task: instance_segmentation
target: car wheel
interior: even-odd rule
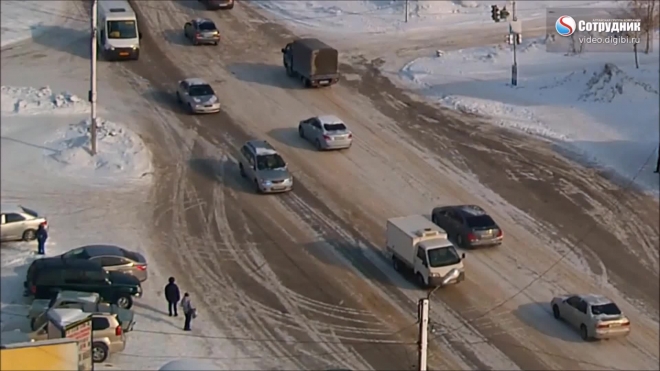
[[[299,126],[298,132],[300,137],[303,138],[304,138],[304,130],[302,126]]]
[[[392,261],[393,267],[395,270],[395,271],[399,272],[401,269],[400,263],[398,258],[394,257],[392,257]]]
[[[587,328],[583,323],[580,327],[580,335],[583,340],[588,341],[589,339],[589,335],[587,329]]]
[[[552,309],[554,318],[558,320],[562,319],[561,318],[560,312],[558,307],[557,305],[553,305]]]
[[[318,150],[322,150],[323,149],[321,143],[317,138],[315,141],[315,145]]]
[[[92,345],[92,359],[94,363],[99,363],[103,362],[107,359],[109,351],[107,346],[103,343],[99,342],[94,342]]]
[[[191,104],[189,102],[187,106],[188,112],[190,114],[194,114],[194,110]]]
[[[422,275],[418,273],[416,277],[417,277],[418,285],[419,283],[420,287],[425,288],[427,287],[427,284],[426,284]]]
[[[458,234],[460,235],[457,235],[456,240],[458,246],[460,247],[464,247],[464,243],[462,235]]]
[[[182,103],[182,100],[179,92],[177,90],[176,94],[176,98],[178,103]]]
[[[218,46],[219,45],[219,41],[218,43],[217,41],[213,43],[214,46]]]
[[[121,296],[117,299],[116,304],[118,307],[126,309],[130,309],[131,308],[133,304],[133,300],[131,296],[130,296],[124,295],[126,296]]]
[[[31,241],[35,239],[36,239],[36,231],[32,229],[29,229],[23,232],[22,239],[24,241]]]
[[[243,166],[242,163],[239,163],[239,170],[241,177],[246,177],[246,174]]]
[[[262,191],[259,185],[258,180],[255,179],[254,182],[256,194],[257,193],[259,194],[262,193]]]

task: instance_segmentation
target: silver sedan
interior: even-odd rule
[[[300,121],[298,129],[300,137],[308,140],[319,150],[347,149],[351,147],[353,140],[352,132],[347,128],[343,121],[335,116],[329,115],[313,117]]]
[[[190,78],[179,81],[176,93],[177,100],[190,114],[203,113],[216,113],[220,111],[220,103],[211,86],[204,80],[197,78]]]
[[[627,336],[630,331],[630,321],[621,311],[615,303],[603,296],[590,294],[591,295],[569,295],[556,297],[552,299],[551,304],[553,315],[557,320],[563,320],[574,328],[578,329],[583,340],[600,339],[605,339],[623,336]]]

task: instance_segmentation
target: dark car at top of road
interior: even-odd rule
[[[30,295],[37,299],[50,299],[60,291],[66,290],[98,293],[104,302],[116,304],[120,307],[128,309],[133,306],[133,297],[140,297],[142,293],[142,288],[138,279],[131,275],[118,272],[108,272],[97,262],[79,259],[63,259],[59,257],[53,257],[34,260],[28,269],[24,286],[26,290],[26,295]]]
[[[220,34],[214,22],[208,19],[202,18],[196,18],[185,23],[184,28],[184,34],[186,38],[190,39],[193,45],[209,44],[218,45],[220,38]]]
[[[134,276],[142,282],[148,279],[147,262],[144,256],[137,252],[130,251],[114,245],[87,245],[69,251],[59,256],[63,259],[76,259],[93,261],[97,262],[107,271],[112,271],[126,273]]]
[[[205,6],[207,10],[229,9],[233,9],[235,1],[236,0],[197,0]]]
[[[453,239],[459,247],[469,248],[473,247],[501,245],[503,238],[503,231],[491,217],[481,207],[474,205],[459,205],[455,206],[449,206],[437,207],[432,210],[431,218],[434,223],[446,231],[449,237]]]

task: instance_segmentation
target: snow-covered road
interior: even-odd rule
[[[62,207],[63,217],[91,230],[101,221],[107,222],[96,237],[144,250],[154,268],[142,307],[138,306],[139,324],[127,350],[113,357],[106,367],[154,369],[167,360],[183,356],[212,359],[220,368],[249,369],[406,369],[415,365],[416,301],[426,293],[393,270],[381,254],[386,217],[429,212],[433,205],[476,202],[488,210],[506,231],[506,243],[497,249],[468,252],[466,282],[435,293],[432,302],[431,369],[657,369],[658,357],[658,285],[647,279],[658,275],[658,213],[656,200],[634,192],[625,192],[597,174],[557,156],[547,143],[481,123],[477,118],[438,108],[412,98],[381,75],[377,61],[355,59],[342,67],[347,80],[329,90],[303,90],[282,70],[280,48],[292,37],[287,30],[264,19],[244,3],[229,12],[206,13],[197,2],[137,2],[144,34],[142,59],[134,63],[99,63],[103,106],[119,116],[106,119],[127,125],[139,133],[154,160],[150,184],[106,194],[92,199],[90,214],[85,213],[80,198]],[[85,33],[47,44],[24,43],[2,53],[3,86],[51,86],[52,91],[67,91],[82,97],[86,90]],[[554,293],[601,292],[615,299],[635,324],[630,338],[602,343],[582,343],[574,332],[552,319],[547,303]],[[249,137],[267,138],[285,156],[298,182],[294,193],[272,197],[258,197],[238,174],[234,158],[238,146]],[[349,152],[319,154],[297,138],[294,125],[304,117],[324,113],[338,114],[351,127],[357,140]],[[183,336],[160,311],[159,294],[164,277],[174,274],[199,302],[200,314],[191,337]],[[225,108],[220,115],[193,117],[183,114],[173,99],[174,83],[191,72],[212,82]],[[194,48],[186,44],[178,29],[189,19],[202,14],[216,20],[224,37],[220,48]],[[53,240],[57,245],[85,243],[93,237],[66,228],[55,210],[70,195],[57,189],[34,197],[46,213],[53,213]],[[44,67],[43,61],[61,66],[57,78]],[[87,10],[78,2],[70,13],[83,15]],[[14,199],[32,195],[14,187]],[[70,242],[55,236],[76,235]],[[130,210],[122,220],[116,210]]]

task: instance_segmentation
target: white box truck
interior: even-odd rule
[[[398,271],[405,269],[411,270],[422,287],[435,287],[463,281],[465,276],[463,261],[465,254],[460,255],[452,244],[447,238],[447,233],[422,215],[413,215],[411,216],[392,218],[387,221],[386,232],[386,242],[387,250],[391,257],[394,268]]]
[[[138,29],[137,15],[127,0],[98,0],[98,6],[97,31],[98,55],[107,60],[138,60],[140,52],[140,44],[141,34]]]

